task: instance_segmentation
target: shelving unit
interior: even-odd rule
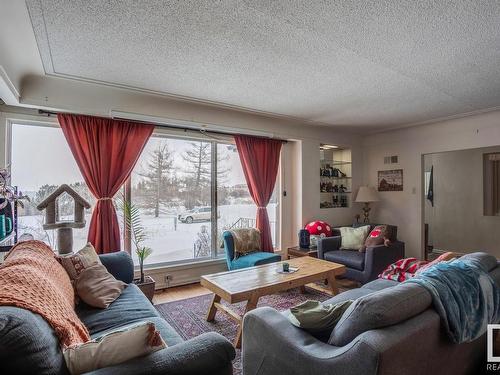
[[[350,207],[351,203],[352,183],[352,167],[351,150],[349,149],[321,144],[320,149],[320,208],[345,208]]]

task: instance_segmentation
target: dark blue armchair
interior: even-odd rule
[[[228,270],[233,270],[256,266],[281,261],[281,256],[273,253],[267,252],[254,252],[244,256],[241,256],[236,259],[235,260],[234,243],[233,237],[230,231],[225,231],[223,234],[223,239],[224,247],[226,255],[226,259]]]
[[[382,271],[389,265],[404,257],[405,251],[405,246],[404,242],[393,240],[389,246],[382,245],[371,247],[367,247],[365,252],[360,252],[356,249],[350,250],[340,250],[342,238],[338,229],[334,229],[334,236],[321,239],[318,242],[318,258],[345,265],[346,271],[343,277],[360,282],[362,284],[375,280]],[[394,237],[397,238],[397,227],[394,227]],[[376,226],[372,224],[371,229]]]

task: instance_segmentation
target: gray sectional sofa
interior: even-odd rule
[[[77,314],[87,327],[94,339],[107,331],[128,324],[145,320],[154,322],[169,347],[141,358],[134,359],[120,365],[100,369],[91,373],[97,375],[114,374],[118,375],[165,374],[232,374],[232,361],[235,356],[235,351],[231,343],[221,335],[212,332],[184,341],[176,332],[159,314],[142,292],[132,283],[133,275],[133,262],[126,252],[120,252],[100,256],[101,261],[115,277],[129,284],[118,299],[106,309],[97,309],[82,304],[77,307]],[[0,306],[0,374],[68,374],[58,341],[53,330],[41,316],[20,308],[4,306]]]
[[[285,314],[268,307],[259,308],[246,314],[243,324],[243,365],[244,375],[268,375],[285,374],[289,375],[318,374],[352,375],[367,374],[415,374],[428,375],[432,374],[449,375],[480,373],[486,366],[486,335],[470,343],[452,344],[442,329],[439,316],[432,306],[432,298],[425,288],[413,283],[403,284],[378,278],[360,288],[342,293],[324,302],[328,304],[362,297],[364,303],[359,304],[354,312],[347,310],[333,331],[323,332],[313,335],[292,325]],[[484,253],[474,253],[466,256],[478,258],[498,285],[500,285],[500,267],[495,258]]]

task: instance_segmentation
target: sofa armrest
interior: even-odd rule
[[[371,247],[367,247],[365,257],[365,272],[367,276],[365,283],[376,279],[381,272],[391,264],[403,258],[405,254],[405,246],[404,242],[398,241],[394,241],[388,246],[382,245]]]
[[[331,237],[326,237],[318,240],[318,246],[317,244],[318,254],[318,258],[320,259],[324,259],[324,253],[325,253],[329,251],[339,250],[341,245],[341,237],[339,236],[335,236]]]
[[[269,307],[261,307],[246,314],[243,321],[242,350],[243,371],[244,375],[261,375],[284,374],[290,375],[309,374],[343,374],[347,375],[362,374],[376,374],[377,358],[374,350],[360,341],[353,342],[343,347],[336,347],[318,340],[307,332],[292,325],[284,315]]]
[[[132,282],[134,277],[134,267],[133,260],[127,252],[123,251],[118,252],[98,255],[102,263],[106,268],[115,278],[124,282],[128,284]]]
[[[102,368],[86,374],[99,375],[158,375],[162,374],[169,375],[223,374],[232,374],[232,361],[235,357],[235,350],[231,343],[224,337],[214,332],[209,332],[173,346],[169,347],[146,356],[134,359],[118,365]]]

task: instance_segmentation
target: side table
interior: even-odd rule
[[[291,259],[300,257],[309,256],[316,258],[317,258],[317,253],[318,253],[317,249],[307,248],[301,248],[298,246],[294,246],[296,247],[288,247],[287,252],[286,259]]]

